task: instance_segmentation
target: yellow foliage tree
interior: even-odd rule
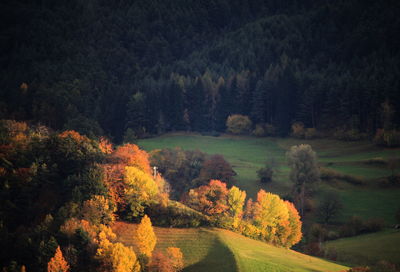
[[[227,199],[229,210],[229,214],[233,219],[233,224],[232,224],[234,228],[237,228],[241,217],[243,212],[243,207],[246,196],[246,192],[245,191],[241,191],[238,187],[234,186],[232,186],[228,193],[228,199]]]
[[[59,246],[58,246],[56,250],[55,254],[50,260],[48,263],[47,270],[49,272],[65,272],[69,271],[69,266],[65,259],[64,258],[61,250]]]
[[[157,241],[156,236],[153,230],[152,224],[150,219],[146,214],[142,219],[137,229],[137,245],[141,254],[142,254],[149,258],[152,256],[152,252],[154,249]]]
[[[137,216],[141,214],[144,210],[144,205],[157,195],[158,191],[158,186],[151,176],[147,173],[136,167],[129,166],[125,168],[124,182],[125,184],[125,195],[127,202],[129,205],[133,216]]]
[[[83,203],[82,212],[84,219],[90,221],[93,225],[104,224],[108,224],[114,221],[115,217],[113,213],[115,209],[111,204],[108,199],[103,196],[99,195],[94,195],[91,199],[87,200]]]
[[[254,220],[256,224],[261,227],[264,232],[264,237],[269,241],[273,241],[277,232],[279,225],[283,222],[288,220],[289,216],[288,209],[284,202],[279,197],[279,196],[274,194],[265,192],[264,190],[260,190],[257,195],[257,202],[255,203]]]
[[[108,240],[107,236],[104,232],[100,232],[99,237],[99,246],[96,254],[96,258],[100,261],[101,265],[100,270],[106,272],[140,272],[140,265],[134,252],[133,249],[125,246],[121,243],[113,243]]]

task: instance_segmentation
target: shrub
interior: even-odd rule
[[[262,168],[257,171],[257,174],[259,178],[259,181],[263,183],[272,182],[273,172],[273,171],[272,167],[269,166],[265,166],[267,167]]]
[[[234,114],[236,115],[230,115],[227,119],[226,124],[227,128],[227,132],[237,135],[249,134],[250,130],[251,130],[252,124],[251,120],[246,116],[238,114]]]
[[[257,137],[274,136],[276,136],[276,128],[272,124],[264,123],[260,123],[258,124],[257,124],[255,129],[253,130],[252,134]]]
[[[359,130],[355,129],[345,130],[347,129],[338,128],[334,133],[333,137],[336,139],[344,141],[358,141],[362,140],[367,139],[368,135],[364,133],[361,133]]]
[[[337,180],[342,180],[355,185],[361,185],[365,184],[365,182],[362,177],[345,174],[343,174],[333,169],[329,168],[321,167],[320,170],[320,177],[322,180],[331,181],[336,179]]]

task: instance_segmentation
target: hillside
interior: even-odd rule
[[[288,135],[292,121],[299,121],[318,130],[343,130],[359,136],[359,132],[375,134],[377,128],[393,129],[400,124],[399,69],[400,58],[398,41],[400,21],[398,15],[400,8],[398,1],[386,0],[380,2],[355,0],[341,1],[278,1],[236,0],[200,1],[121,0],[118,4],[100,0],[59,2],[45,1],[6,0],[0,2],[0,71],[3,76],[0,80],[0,118],[6,119],[29,120],[49,126],[54,129],[73,129],[89,136],[107,135],[120,143],[128,134],[143,137],[176,130],[207,131],[225,131],[225,121],[230,114],[248,114],[254,123],[270,123],[278,135]],[[382,120],[383,102],[390,106],[386,120]]]
[[[389,175],[390,171],[386,164],[370,164],[366,161],[379,157],[383,160],[398,156],[400,150],[379,148],[368,142],[343,142],[329,139],[307,140],[302,140],[290,138],[266,138],[242,137],[225,135],[218,137],[202,136],[195,134],[188,134],[176,133],[153,138],[140,140],[138,144],[147,151],[163,148],[181,147],[187,150],[197,149],[210,154],[222,154],[232,165],[237,174],[236,178],[238,186],[247,192],[249,197],[254,197],[260,188],[281,195],[286,195],[290,191],[289,170],[286,162],[285,155],[290,146],[302,143],[310,144],[317,153],[321,165],[345,174],[361,178],[366,183],[362,185],[354,185],[342,180],[325,182],[320,183],[320,192],[333,191],[339,194],[344,205],[341,221],[345,221],[351,216],[356,215],[366,218],[376,217],[383,218],[388,225],[395,224],[394,214],[397,208],[400,191],[397,187],[393,188],[387,188],[379,186],[378,179]],[[271,183],[263,184],[258,181],[256,171],[272,158],[276,159],[277,164],[276,175]]]
[[[279,248],[257,241],[253,240],[226,230],[201,228],[197,229],[188,229],[164,228],[154,227],[158,240],[155,250],[173,246],[181,248],[185,259],[185,267],[184,271],[237,271],[241,272],[262,271],[274,271],[278,272],[295,271],[302,272],[311,271],[315,272],[339,271],[346,269],[346,267],[290,250]],[[126,245],[135,245],[133,235],[136,225],[121,222],[117,222],[113,228],[118,237],[117,239]]]
[[[372,265],[380,261],[385,260],[397,265],[400,265],[400,255],[399,250],[400,238],[400,234],[399,230],[387,230],[381,232],[340,239],[333,241],[329,241],[325,243],[325,249],[332,252],[333,251],[337,253],[337,259],[343,262],[345,262],[351,265]]]

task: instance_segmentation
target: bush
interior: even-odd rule
[[[273,172],[273,171],[272,167],[269,166],[265,166],[267,167],[262,168],[257,171],[257,174],[259,178],[259,181],[263,183],[272,182]]]
[[[249,134],[251,130],[252,124],[251,120],[246,116],[238,114],[234,114],[236,115],[230,115],[227,119],[226,124],[227,128],[227,132],[237,135],[240,135]]]
[[[374,142],[378,145],[388,147],[399,147],[400,145],[400,131],[396,130],[389,130],[385,131],[384,129],[378,129],[376,134],[374,138]]]
[[[382,219],[378,218],[372,218],[365,221],[361,218],[357,216],[353,216],[349,221],[340,228],[339,232],[341,237],[348,237],[366,233],[376,232],[381,231],[384,225],[384,221]]]
[[[276,136],[276,129],[272,124],[264,123],[259,123],[261,124],[257,124],[255,129],[253,130],[252,134],[257,137],[274,136]]]
[[[345,174],[343,174],[333,169],[322,167],[320,169],[320,177],[322,180],[331,181],[336,179],[337,180],[342,180],[355,185],[361,185],[365,184],[365,182],[362,177]]]

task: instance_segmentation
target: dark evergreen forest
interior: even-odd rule
[[[51,1],[47,0],[8,0],[0,2],[0,119],[28,120],[45,125],[57,130],[73,129],[90,136],[105,134],[118,142],[128,133],[140,137],[176,130],[186,130],[203,132],[224,131],[227,117],[232,114],[248,115],[254,124],[267,123],[275,127],[279,135],[287,135],[293,122],[302,122],[305,126],[323,131],[332,131],[336,129],[353,130],[373,135],[377,128],[383,127],[382,104],[390,105],[391,121],[387,125],[394,129],[400,125],[400,1],[340,0],[336,1],[296,0],[281,1],[239,0],[196,1],[192,0],[122,0],[118,1],[90,0]]]

